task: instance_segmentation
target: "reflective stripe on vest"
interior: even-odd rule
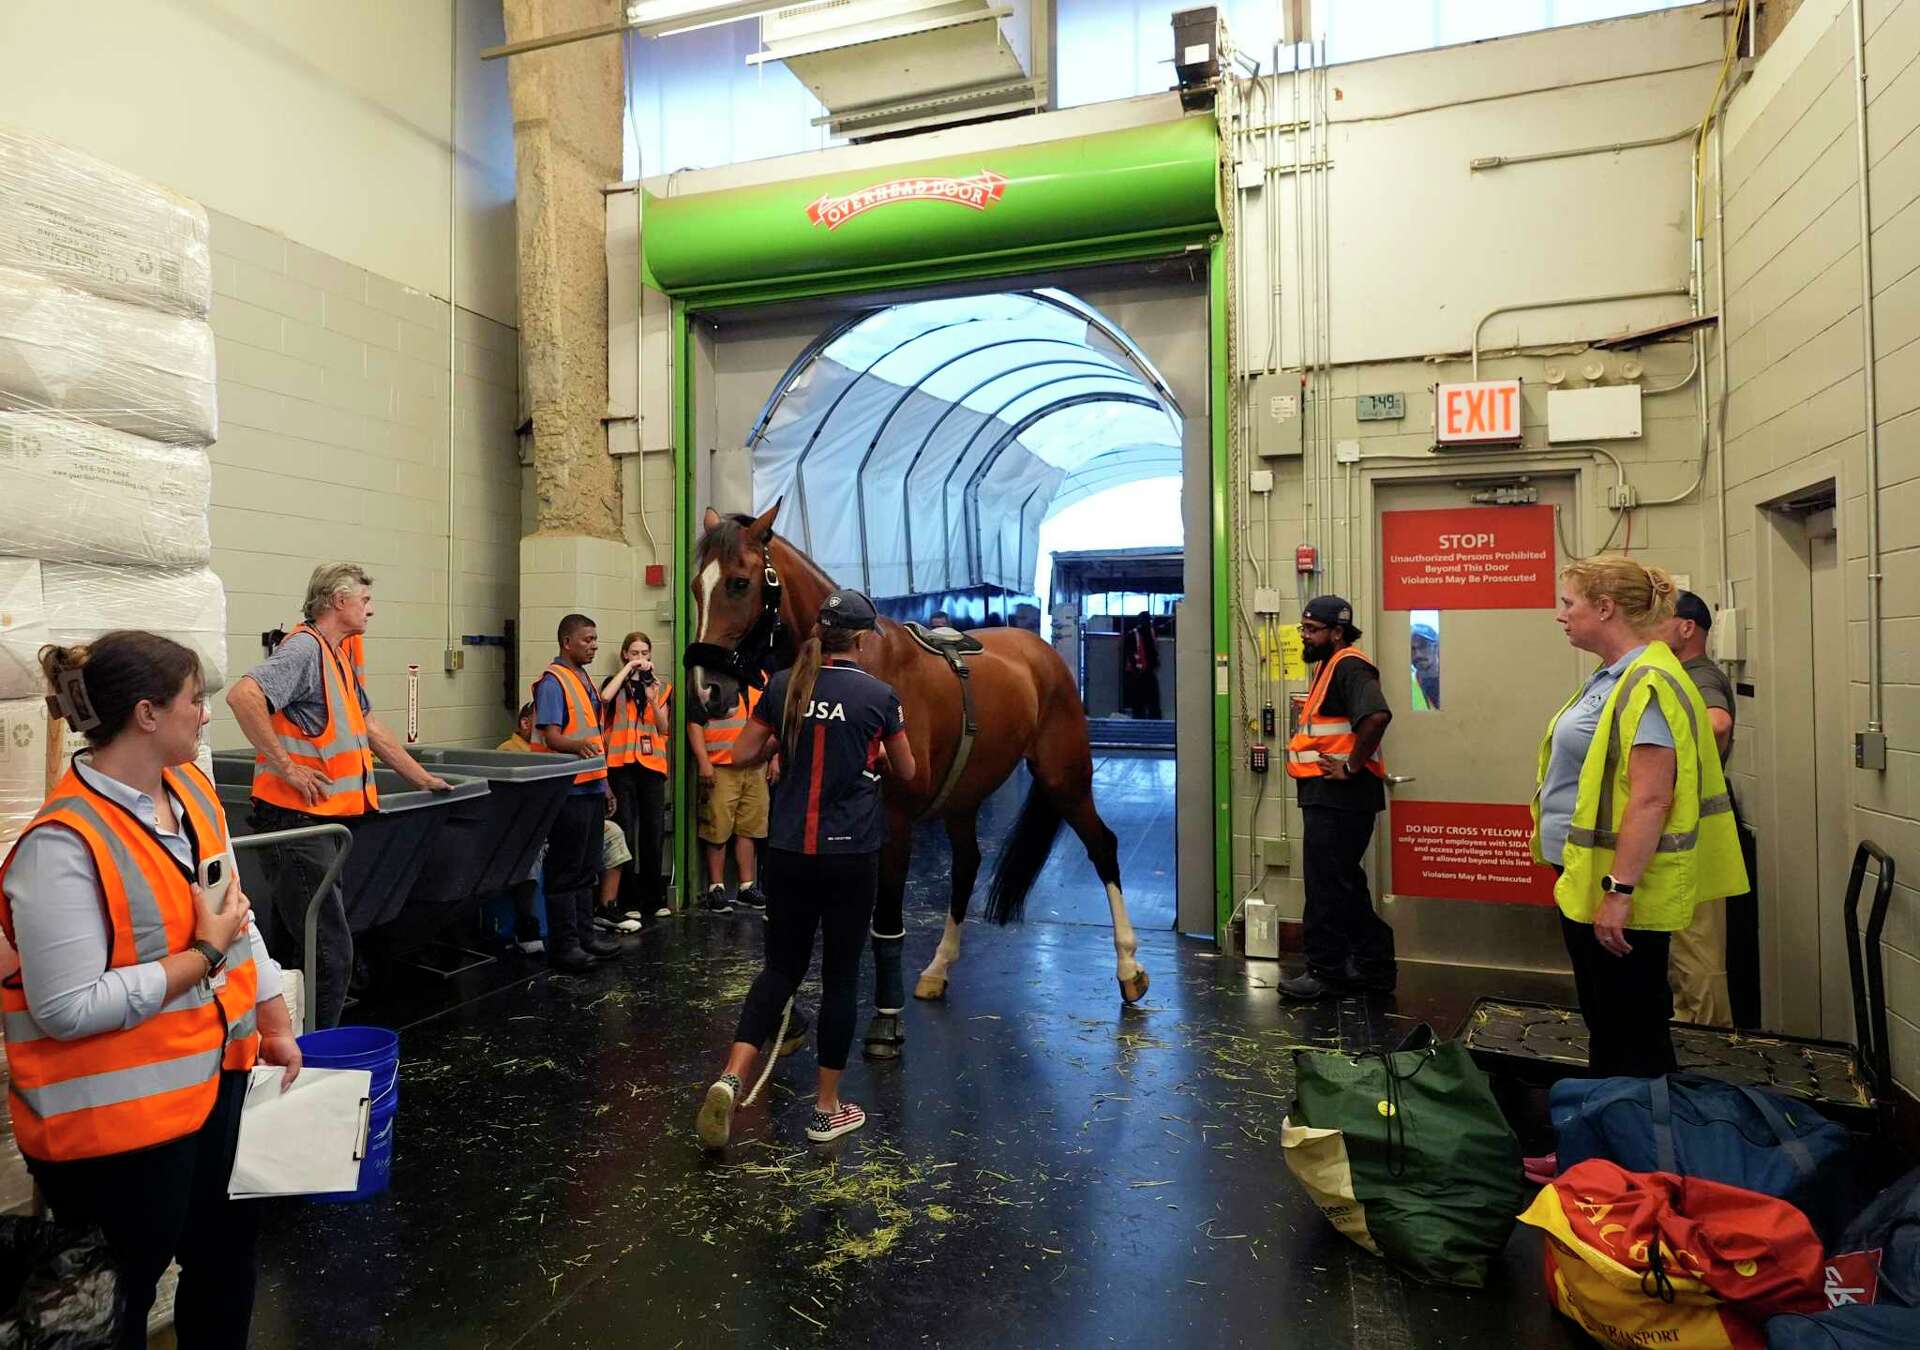
[[[1347,657],[1368,660],[1358,648],[1351,645],[1340,649],[1322,665],[1302,712],[1298,728],[1288,743],[1286,765],[1288,775],[1298,779],[1316,778],[1325,775],[1327,764],[1349,761],[1357,741],[1351,720],[1323,716],[1321,711],[1335,667]],[[1384,760],[1377,745],[1364,767],[1379,777],[1386,777]]]
[[[730,717],[708,721],[703,728],[708,759],[716,766],[731,765],[733,760],[733,745],[761,698],[763,691],[749,687],[737,704]]]
[[[13,1127],[23,1153],[45,1161],[68,1161],[130,1151],[182,1138],[200,1128],[214,1104],[221,1069],[248,1070],[257,1060],[256,973],[249,934],[243,930],[228,948],[228,964],[218,988],[196,983],[135,1026],[64,1041],[48,1036],[33,1017],[19,976],[0,984],[0,1018],[4,1019]],[[66,828],[81,840],[91,856],[109,932],[108,968],[128,968],[189,949],[196,919],[189,873],[153,832],[129,812],[88,786],[76,769],[69,768],[22,837],[51,824]],[[225,853],[231,866],[230,841],[214,789],[195,766],[186,765],[165,770],[164,782],[183,815],[182,829],[194,842],[196,859]],[[11,941],[16,937],[11,903],[0,888],[0,927]],[[0,869],[1,882],[18,852],[19,843]]]
[[[257,756],[252,794],[258,799],[289,810],[320,817],[356,817],[378,809],[375,764],[359,694],[364,684],[364,646],[358,635],[343,639],[338,653],[312,626],[299,624],[287,638],[306,633],[319,643],[326,722],[319,735],[310,735],[282,709],[271,713],[271,723],[280,744],[295,764],[324,773],[330,781],[328,793],[319,803],[309,803],[293,785],[272,771],[264,756]]]
[[[1609,694],[1584,762],[1554,898],[1563,912],[1575,922],[1590,922],[1598,908],[1600,879],[1612,869],[1621,820],[1630,797],[1630,752],[1648,706],[1658,702],[1674,742],[1675,768],[1673,800],[1644,872],[1635,887],[1628,927],[1673,932],[1688,926],[1697,903],[1746,891],[1747,877],[1723,771],[1699,693],[1664,643],[1655,642],[1631,664]],[[1573,704],[1572,700],[1549,722],[1540,752],[1538,781],[1544,783],[1555,723]],[[1535,798],[1534,856],[1539,857],[1538,789]]]
[[[595,754],[605,756],[606,750],[592,688],[585,676],[573,667],[556,662],[549,665],[546,672],[557,680],[563,693],[568,718],[560,733],[568,738],[588,741]],[[606,779],[608,769],[604,766],[578,773],[572,780],[576,785]],[[548,749],[542,729],[536,725],[536,744],[543,749]]]

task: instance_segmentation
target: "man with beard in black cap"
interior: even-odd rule
[[[1353,991],[1392,991],[1396,978],[1393,929],[1375,913],[1363,860],[1371,843],[1376,815],[1385,808],[1385,766],[1379,748],[1392,715],[1380,687],[1378,669],[1354,645],[1360,636],[1347,600],[1329,595],[1311,599],[1303,611],[1300,628],[1305,659],[1320,666],[1287,753],[1287,773],[1294,778],[1304,823],[1303,862],[1305,888],[1304,939],[1307,971],[1278,982],[1283,996],[1309,1001]]]

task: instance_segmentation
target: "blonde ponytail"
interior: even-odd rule
[[[816,633],[805,640],[791,669],[780,721],[780,737],[789,755],[795,752],[799,722],[810,705],[819,672],[823,663],[823,650],[820,636]]]
[[[1607,597],[1635,632],[1644,635],[1674,617],[1679,587],[1665,568],[1642,563],[1623,554],[1604,554],[1572,562],[1561,573],[1590,603]]]

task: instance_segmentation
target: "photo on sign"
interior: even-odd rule
[[[1410,684],[1412,709],[1416,711],[1437,711],[1441,709],[1440,680],[1440,630],[1441,614],[1439,610],[1412,610],[1410,614]]]

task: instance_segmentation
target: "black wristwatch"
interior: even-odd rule
[[[1634,894],[1635,886],[1619,882],[1611,873],[1604,875],[1601,881],[1601,889],[1603,893],[1618,895],[1624,897],[1630,897]]]
[[[211,980],[220,973],[227,961],[227,954],[212,944],[203,940],[195,940],[189,948],[201,955],[208,963],[206,979]]]

